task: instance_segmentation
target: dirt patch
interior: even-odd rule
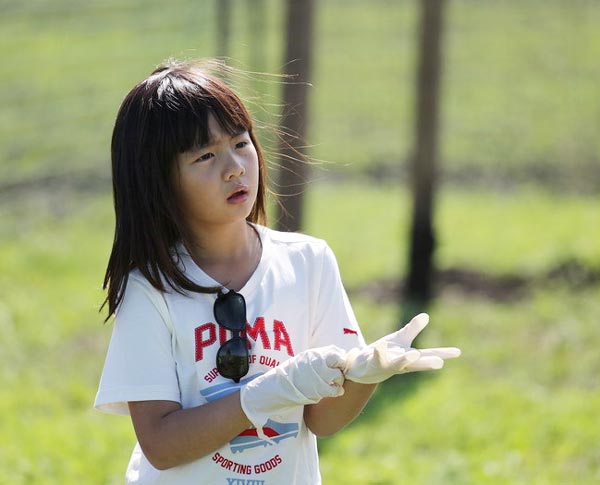
[[[564,284],[575,290],[586,287],[600,284],[600,268],[589,268],[577,261],[572,260],[561,263],[542,275],[530,276],[516,274],[496,275],[489,274],[470,269],[460,268],[450,268],[438,271],[435,276],[434,293],[440,294],[448,290],[501,302],[509,302],[526,298],[533,288],[554,283]],[[404,291],[404,281],[391,279],[371,281],[360,287],[348,290],[351,295],[364,297],[379,303],[389,303],[401,301]]]
[[[42,194],[55,194],[63,192],[92,193],[106,191],[110,191],[111,185],[111,181],[109,173],[105,169],[99,170],[75,172],[68,174],[61,173],[55,174],[48,174],[44,176],[28,179],[10,182],[0,185],[0,202],[8,203],[16,199],[20,199]]]

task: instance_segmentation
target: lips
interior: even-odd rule
[[[238,186],[233,193],[231,193],[227,199],[228,203],[235,204],[245,202],[249,195],[248,188],[245,186]]]

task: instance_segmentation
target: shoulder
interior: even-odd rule
[[[152,285],[139,269],[134,269],[129,272],[122,300],[117,310],[118,313],[124,309],[121,307],[129,307],[129,308],[142,306],[150,304],[155,307],[160,304],[156,303],[160,301],[161,295],[160,291]]]
[[[131,270],[128,276],[127,281],[127,286],[134,286],[141,287],[148,290],[154,290],[156,291],[152,285],[138,268]]]
[[[331,251],[325,240],[301,233],[293,232],[281,232],[262,226],[256,226],[264,246],[270,246],[271,249],[277,252],[297,253],[306,255],[321,256]]]
[[[139,270],[133,269],[129,274],[123,297],[115,311],[115,320],[116,326],[126,326],[132,328],[148,328],[157,325],[161,328],[172,330],[171,320],[167,303],[162,292],[154,287]]]
[[[256,226],[256,227],[260,234],[263,241],[267,240],[271,244],[276,247],[285,248],[291,250],[307,250],[322,251],[329,247],[325,240],[297,232],[282,232],[262,226]]]

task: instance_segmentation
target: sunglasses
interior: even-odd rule
[[[216,364],[219,374],[238,383],[242,377],[248,373],[249,369],[249,359],[248,342],[244,331],[246,324],[246,303],[244,297],[240,294],[231,290],[224,294],[220,289],[217,298],[214,304],[213,310],[217,323],[224,328],[233,332],[233,337],[221,345],[217,353]]]

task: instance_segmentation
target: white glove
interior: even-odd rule
[[[424,349],[417,350],[411,347],[413,341],[429,322],[429,315],[422,313],[415,317],[400,330],[388,335],[365,347],[352,349],[347,354],[346,364],[343,371],[346,379],[359,383],[368,384],[374,384],[382,382],[393,375],[417,371],[440,369],[444,366],[444,359],[458,357],[461,353],[460,349],[452,347]]]
[[[344,366],[345,360],[345,352],[333,345],[324,347],[306,350],[298,354],[253,380],[241,388],[240,395],[241,405],[244,412],[253,425],[261,432],[263,426],[271,416],[280,414],[295,407],[319,402],[322,398],[341,396],[344,392],[344,377],[341,370]]]

